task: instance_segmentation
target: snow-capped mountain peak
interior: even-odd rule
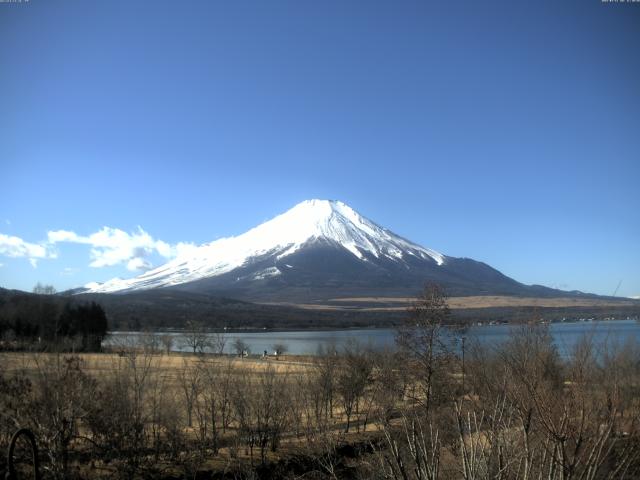
[[[435,251],[422,247],[400,237],[364,217],[347,205],[339,201],[321,200],[314,199],[301,202],[286,212],[238,236],[220,239],[189,250],[163,265],[131,279],[114,279],[102,284],[91,283],[85,286],[85,292],[115,292],[147,289],[177,285],[228,273],[257,259],[273,257],[273,265],[255,274],[255,281],[282,274],[276,263],[312,244],[321,242],[345,249],[364,263],[370,258],[385,258],[400,262],[409,255],[441,265],[445,262],[446,257]],[[284,268],[294,268],[284,262]]]

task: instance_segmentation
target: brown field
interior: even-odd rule
[[[504,296],[468,296],[464,297],[449,297],[448,302],[450,309],[465,309],[511,307],[548,307],[552,308],[571,307],[615,307],[639,305],[638,301],[630,299],[604,299],[565,297],[557,298],[521,297]],[[414,302],[416,298],[404,297],[346,297],[330,299],[324,304],[312,304],[270,303],[272,304],[294,306],[299,308],[315,310],[336,310],[383,311],[403,311]]]
[[[176,352],[169,354],[128,351],[124,356],[117,353],[82,353],[0,352],[0,371],[9,376],[13,374],[23,375],[35,382],[47,377],[57,362],[63,364],[65,358],[78,357],[82,360],[82,370],[99,382],[128,369],[131,373],[131,360],[135,359],[136,368],[143,374],[158,380],[161,386],[162,396],[175,398],[180,417],[184,423],[186,416],[186,408],[182,375],[199,367],[218,369],[222,371],[230,367],[233,382],[247,380],[252,384],[259,384],[260,377],[273,372],[292,389],[296,387],[298,379],[306,377],[313,370],[312,358],[304,356],[283,355],[278,359],[271,358],[200,355]],[[209,458],[198,468],[225,471],[235,458],[249,462],[250,455],[246,449],[236,449],[224,445],[232,443],[238,427],[233,423],[221,437],[222,445],[217,455]],[[354,442],[361,441],[375,432],[374,424],[370,421],[367,431],[363,431],[355,420],[352,431],[346,436],[343,432],[345,420],[336,400],[332,422],[328,432],[341,438]],[[288,431],[283,435],[278,452],[268,451],[266,455],[269,461],[276,461],[289,455],[295,455],[305,451],[304,439],[301,435]],[[88,476],[109,477],[115,474],[112,468],[97,461],[97,470],[83,472]],[[183,436],[193,442],[198,442],[198,423],[194,413],[193,427],[181,426]],[[169,465],[168,471],[180,472]],[[152,389],[151,384],[145,388]],[[85,470],[86,464],[80,469]],[[257,453],[253,453],[254,460]]]
[[[253,373],[261,373],[272,367],[278,373],[298,374],[306,372],[312,365],[310,358],[303,356],[294,356],[282,355],[278,361],[272,358],[264,359],[252,357],[244,358],[229,356],[200,356],[187,353],[173,352],[169,355],[163,354],[156,354],[151,357],[153,369],[165,378],[175,377],[179,371],[205,361],[210,364],[226,365],[230,363],[234,372]],[[34,372],[38,369],[38,365],[53,360],[58,354],[46,353],[18,352],[0,352],[0,362],[5,372],[17,371]],[[121,363],[127,359],[115,353],[79,353],[75,355],[81,358],[84,363],[85,371],[97,377],[111,372]],[[72,354],[63,354],[67,356]]]

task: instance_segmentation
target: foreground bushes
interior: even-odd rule
[[[111,367],[98,373],[88,368],[83,357],[54,354],[21,354],[25,365],[0,372],[0,447],[5,449],[10,435],[19,427],[27,426],[37,434],[45,478],[191,478],[207,469],[246,479],[259,474],[283,477],[306,469],[311,478],[356,477],[402,479],[564,479],[637,478],[640,464],[640,409],[638,391],[640,384],[640,350],[634,342],[619,346],[595,345],[586,337],[566,360],[560,357],[544,325],[515,328],[507,344],[486,348],[467,342],[464,367],[445,330],[432,323],[430,312],[420,311],[425,322],[413,322],[396,351],[374,352],[353,343],[340,352],[328,347],[309,364],[257,361],[205,356],[174,358],[146,352],[127,352],[122,356],[109,356]]]

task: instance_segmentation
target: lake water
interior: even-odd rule
[[[315,354],[320,346],[332,344],[339,348],[351,341],[357,341],[362,345],[377,348],[394,347],[396,329],[345,329],[347,330],[234,332],[224,334],[226,341],[225,352],[233,353],[232,343],[239,338],[248,345],[252,353],[259,354],[266,350],[271,354],[275,343],[286,344],[288,354]],[[579,340],[585,335],[589,335],[598,344],[605,342],[622,344],[629,340],[640,341],[640,322],[632,320],[593,321],[554,323],[548,326],[561,355],[568,355]],[[515,326],[503,324],[493,325],[473,326],[464,334],[468,341],[475,341],[487,345],[498,344],[508,339],[510,332]],[[105,339],[104,345],[140,345],[147,334],[135,332],[114,332]],[[167,333],[157,332],[153,336],[172,335],[173,339],[173,351],[190,351],[182,340],[182,333]]]

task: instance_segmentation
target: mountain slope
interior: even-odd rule
[[[237,237],[224,238],[192,249],[163,265],[131,279],[115,279],[102,284],[88,284],[85,293],[123,293],[162,288],[178,289],[191,292],[222,295],[255,301],[312,301],[345,296],[413,295],[428,281],[440,283],[453,295],[471,295],[492,294],[531,295],[553,296],[566,293],[542,287],[528,287],[504,275],[486,264],[469,259],[449,257],[409,241],[367,219],[340,201],[309,200]]]

